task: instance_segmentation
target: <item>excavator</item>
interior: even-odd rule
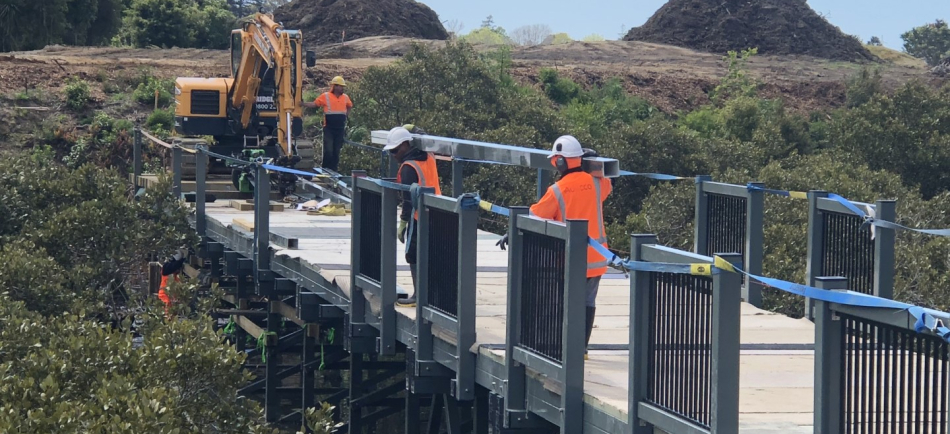
[[[303,170],[312,169],[314,164],[313,142],[295,139],[302,132],[303,60],[309,68],[316,64],[315,53],[302,51],[303,41],[301,31],[287,30],[270,15],[259,12],[243,24],[242,28],[233,30],[230,39],[230,78],[178,77],[175,82],[175,131],[179,136],[172,141],[186,148],[209,145],[208,137],[214,138],[211,152],[248,161],[265,161],[270,164]],[[254,173],[243,165],[229,164],[225,159],[210,157],[207,165],[209,173],[230,173],[234,187],[243,192],[253,191],[254,186],[276,184],[283,194],[292,193],[294,177],[276,173],[264,183],[253,179]],[[196,166],[196,154],[185,154],[182,177],[194,179]]]

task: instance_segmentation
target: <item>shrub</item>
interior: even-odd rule
[[[80,110],[86,106],[90,98],[90,92],[88,84],[84,80],[74,77],[70,77],[67,81],[65,90],[66,96],[66,105],[74,110]]]
[[[140,82],[133,92],[133,98],[140,103],[149,106],[154,106],[156,99],[156,92],[158,95],[157,101],[158,103],[158,108],[163,108],[168,106],[171,102],[174,90],[174,81],[170,79],[160,79],[150,75],[145,75],[142,82]]]
[[[171,109],[159,109],[153,111],[148,117],[145,124],[149,130],[157,130],[172,131],[174,124],[174,111]]]
[[[545,94],[553,101],[559,104],[567,104],[579,96],[581,91],[581,87],[570,79],[561,78],[556,70],[548,68],[540,70],[539,77],[542,84]]]
[[[847,97],[847,107],[851,108],[860,106],[868,102],[875,96],[883,92],[883,83],[879,68],[874,68],[864,67],[859,73],[848,80],[846,93]]]

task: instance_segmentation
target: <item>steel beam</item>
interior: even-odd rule
[[[468,160],[477,160],[493,162],[550,171],[555,170],[549,159],[550,151],[545,150],[451,138],[428,135],[413,135],[412,145],[421,150],[439,155]],[[620,176],[619,162],[615,159],[598,157],[584,159],[583,166],[585,171],[612,178]],[[372,143],[385,146],[388,131],[372,131]]]

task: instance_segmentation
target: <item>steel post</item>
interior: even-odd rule
[[[470,307],[476,306],[477,250],[471,246],[477,246],[478,209],[460,209],[458,214],[459,222],[459,253],[457,309],[458,328],[457,333],[458,342],[456,346],[458,363],[456,378],[455,397],[460,400],[471,400],[475,398],[476,382],[475,384],[476,356],[470,350],[476,342],[476,310]]]
[[[255,279],[258,284],[258,292],[261,293],[261,276],[262,272],[267,273],[270,269],[269,242],[270,186],[269,175],[263,165],[258,165],[256,168],[254,192],[254,247]]]
[[[874,278],[873,287],[874,295],[888,299],[893,299],[895,252],[895,231],[887,228],[874,227],[875,234],[874,247],[875,251],[874,262]],[[896,201],[890,200],[878,200],[875,207],[876,219],[884,221],[896,222]]]
[[[694,236],[694,252],[700,254],[706,255],[708,247],[708,212],[707,208],[708,200],[702,183],[712,181],[712,177],[707,175],[701,175],[696,177],[696,194],[695,213]]]
[[[363,368],[364,360],[364,355],[361,353],[352,353],[350,356],[350,383],[349,400],[350,404],[348,426],[348,434],[363,434],[363,406],[357,401],[362,395],[364,379],[364,372]]]
[[[353,337],[353,330],[361,324],[365,323],[365,307],[366,301],[358,285],[356,285],[357,279],[362,269],[359,252],[355,246],[359,246],[361,242],[361,235],[360,230],[364,216],[362,210],[362,191],[357,185],[357,180],[367,176],[366,171],[353,171],[351,184],[353,195],[351,203],[352,214],[351,221],[351,257],[350,261],[351,267],[351,291],[348,328],[345,332],[349,343]]]
[[[397,226],[396,214],[397,206],[401,198],[400,192],[387,188],[382,190],[382,214],[380,219],[382,239],[380,248],[383,253],[381,257],[381,299],[379,336],[377,340],[377,352],[382,355],[392,355],[396,353],[396,320],[395,305],[397,297],[396,290],[396,278]]]
[[[552,178],[550,170],[538,169],[537,184],[537,199],[541,199],[544,195],[551,184]]]
[[[207,224],[206,217],[206,170],[207,160],[202,152],[206,149],[202,148],[198,148],[199,153],[196,157],[196,196],[195,200],[196,216],[196,230],[203,244],[206,237],[206,228]]]
[[[561,395],[561,416],[560,433],[565,434],[582,433],[584,428],[583,398],[584,394],[584,364],[586,317],[587,260],[588,242],[588,220],[567,220],[568,235],[565,245],[566,266],[565,275],[564,317],[562,325],[562,343],[563,353],[562,368],[564,382]]]
[[[275,422],[280,419],[280,399],[278,393],[278,388],[281,382],[278,373],[280,360],[278,343],[279,341],[278,337],[281,315],[274,312],[273,306],[268,306],[269,310],[267,318],[267,335],[263,336],[265,343],[266,358],[265,362],[265,418],[267,422]]]
[[[743,269],[752,274],[761,275],[763,262],[764,250],[764,191],[757,189],[750,189],[746,201],[746,231],[744,239],[745,244]],[[746,302],[756,307],[762,307],[762,285],[745,275],[742,295]],[[764,183],[752,182],[750,186],[762,188],[766,187]]]
[[[173,180],[172,190],[173,195],[176,199],[180,199],[182,192],[182,150],[179,146],[175,146],[172,151],[172,158]]]
[[[711,411],[710,430],[711,434],[724,434],[737,433],[739,429],[739,369],[740,357],[741,279],[738,273],[721,272],[713,276],[713,301],[711,355],[711,370],[713,374],[711,388]],[[734,265],[741,266],[742,257],[738,254],[721,254],[722,258]]]
[[[809,191],[807,195],[809,206],[807,241],[806,285],[814,287],[816,283],[816,279],[822,273],[823,261],[823,245],[825,240],[823,236],[824,216],[818,206],[818,199],[827,197],[829,193],[822,191]],[[813,301],[806,297],[804,301],[804,317],[813,321]]]
[[[410,343],[410,348],[415,350],[415,360],[428,362],[433,360],[433,344],[434,340],[431,322],[423,320],[425,310],[429,305],[429,289],[430,261],[428,248],[430,240],[431,230],[430,221],[432,216],[425,205],[425,197],[423,197],[420,204],[421,208],[418,212],[419,217],[417,222],[416,233],[411,235],[416,237],[417,245],[416,281],[413,282],[416,301],[416,325],[416,344],[413,349]],[[411,242],[407,238],[406,243]]]
[[[316,324],[311,323],[304,326],[304,331],[301,362],[301,413],[305,415],[306,410],[315,406],[315,378],[316,370],[315,366],[316,362],[316,352],[319,345],[317,341],[320,339],[320,327]],[[311,432],[310,428],[305,428],[307,433]]]
[[[464,194],[464,170],[463,161],[458,159],[453,159],[452,162],[452,196],[458,198]]]
[[[842,323],[831,309],[831,304],[823,301],[815,301],[815,311],[814,397],[814,420],[815,434],[827,434],[838,433],[842,408],[841,373],[843,369],[843,359],[845,355],[842,349],[843,335]],[[847,279],[843,277],[816,277],[816,287],[825,290],[843,290],[847,288]]]
[[[528,213],[528,209],[524,207],[511,207],[510,213],[508,234],[509,238],[508,257],[509,270],[508,275],[508,289],[506,326],[505,361],[507,385],[504,391],[505,412],[504,423],[507,428],[526,422],[528,415],[526,408],[526,374],[525,367],[514,360],[514,349],[520,343],[521,335],[521,284],[523,265],[523,237],[517,227],[519,217]]]
[[[649,273],[641,271],[631,271],[629,334],[628,383],[628,409],[627,434],[651,434],[655,431],[651,425],[640,423],[639,410],[639,403],[644,402],[649,399],[650,377],[650,347],[653,316],[649,279]],[[631,235],[631,259],[635,261],[642,261],[642,246],[657,244],[657,237],[653,235]]]

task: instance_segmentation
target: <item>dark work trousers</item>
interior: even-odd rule
[[[414,288],[416,287],[417,283],[416,277],[417,267],[417,237],[414,232],[418,227],[418,220],[413,220],[407,229],[406,234],[407,249],[405,253],[405,261],[409,264]]]
[[[323,128],[323,154],[322,167],[333,171],[337,172],[338,168],[341,150],[344,143],[344,139],[345,129]]]

